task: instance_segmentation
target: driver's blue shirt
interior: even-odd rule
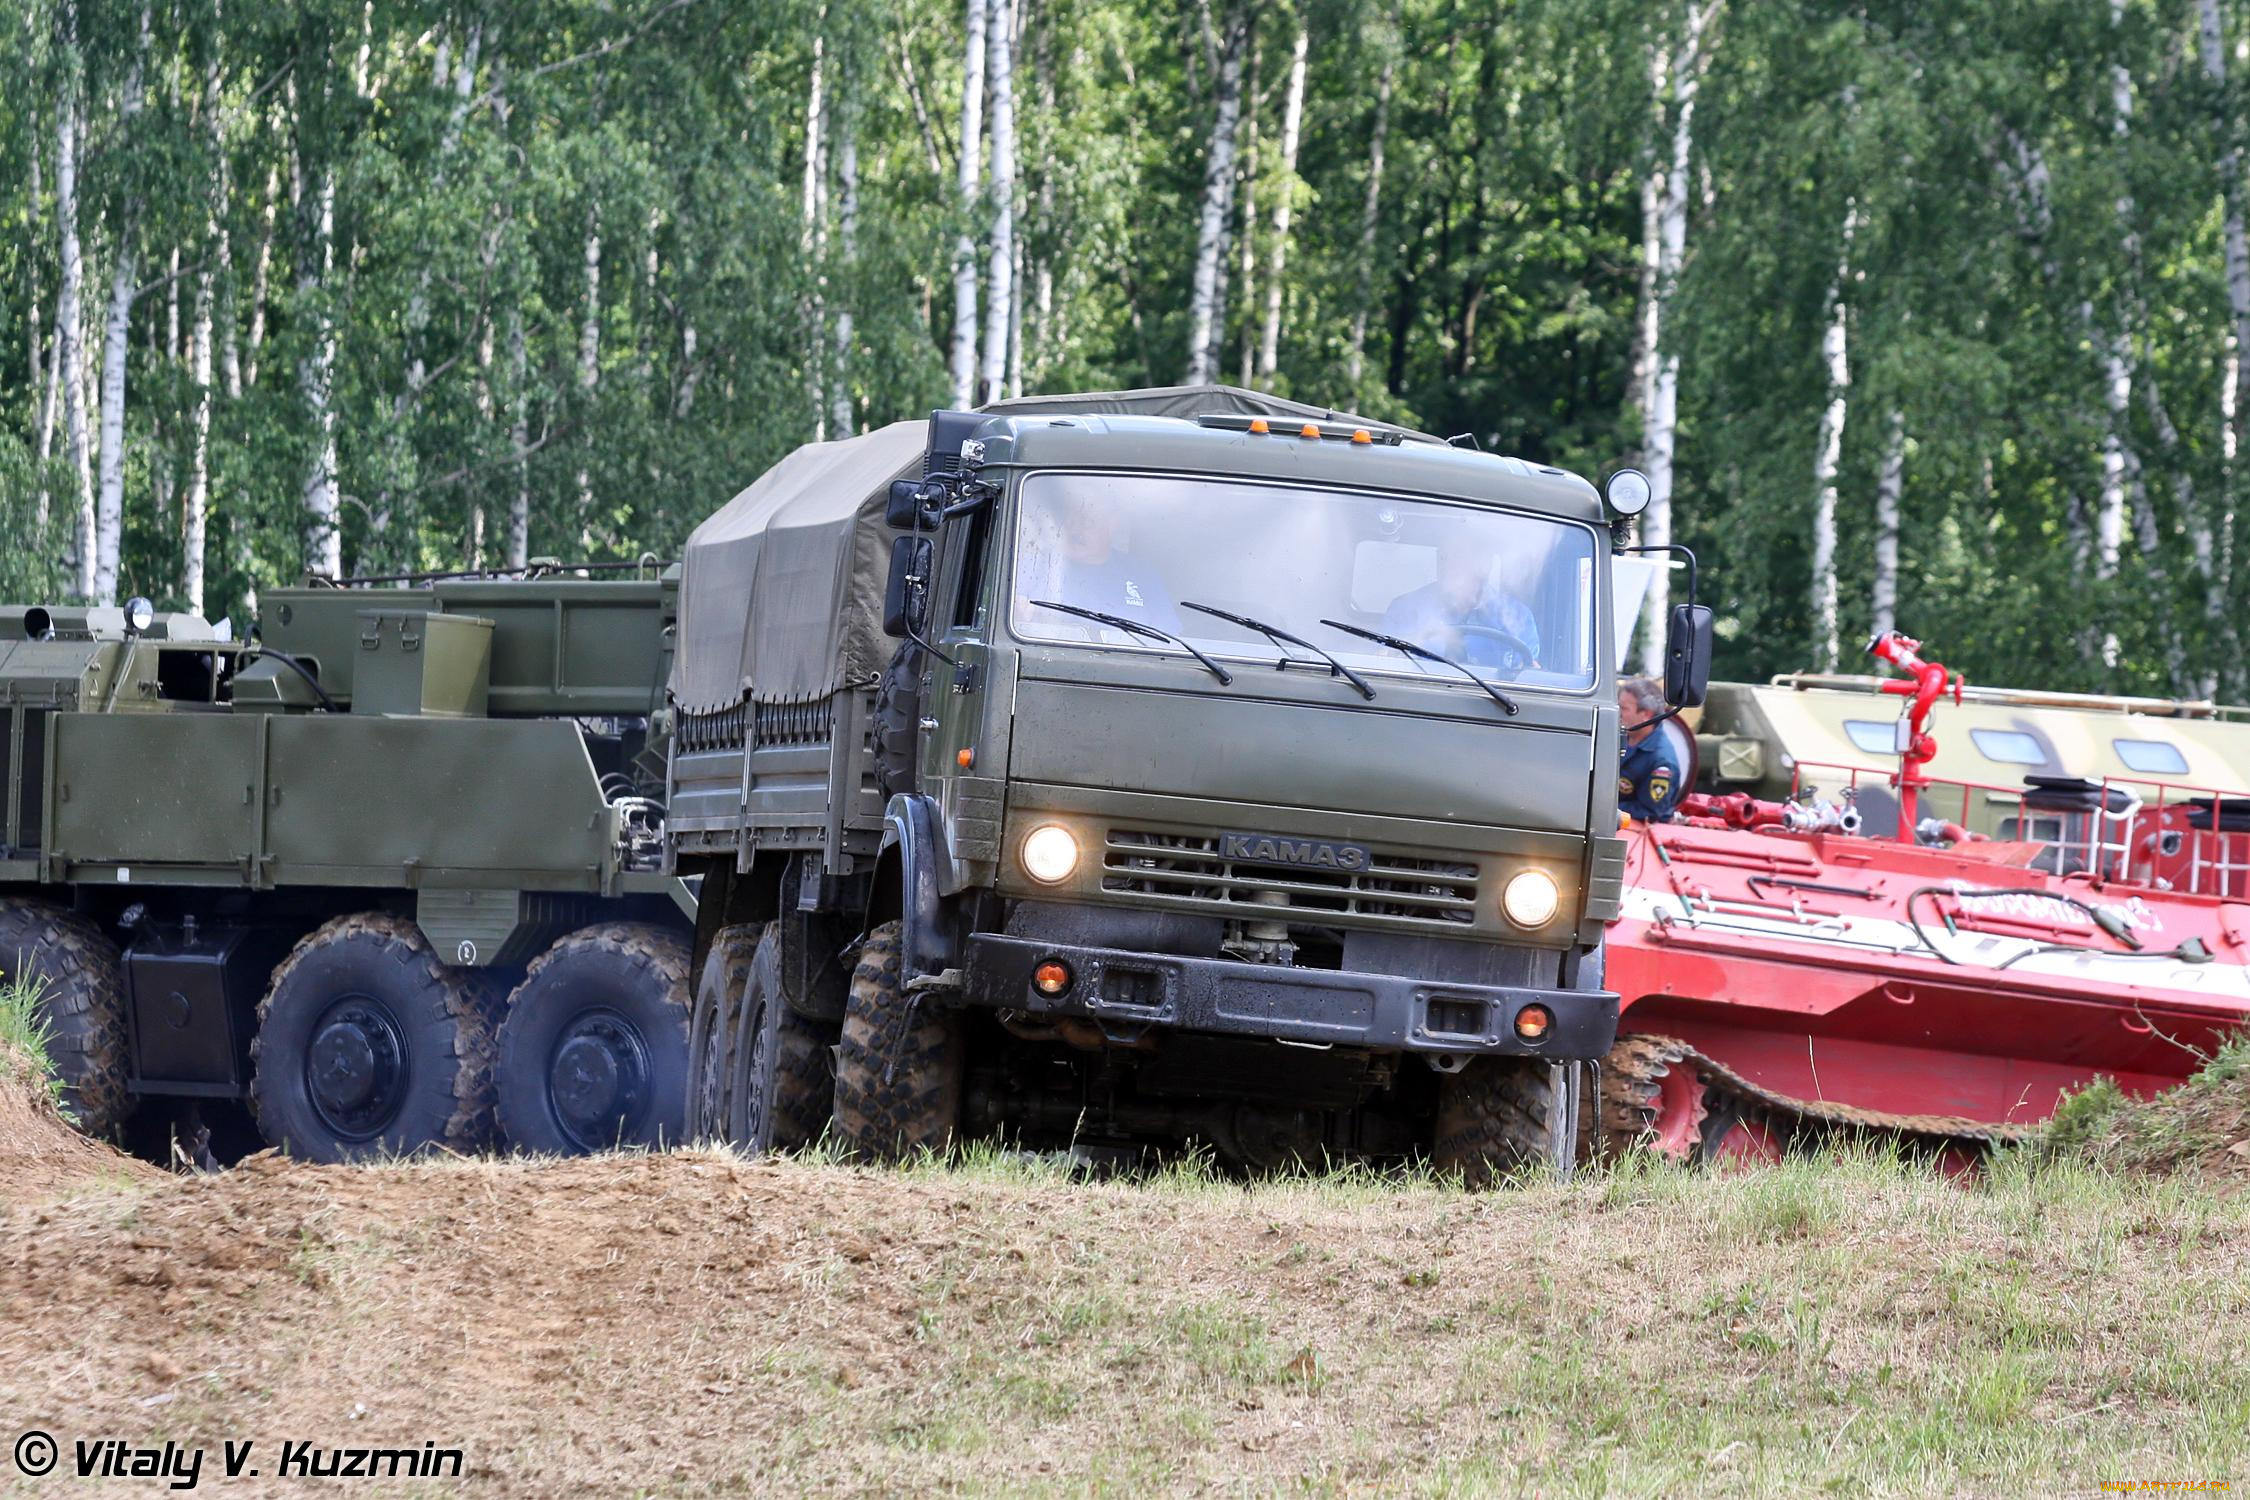
[[[1671,735],[1660,725],[1638,744],[1623,744],[1618,785],[1619,810],[1643,822],[1668,821],[1686,791],[1679,758]]]
[[[1529,666],[1537,661],[1541,642],[1532,611],[1513,595],[1489,591],[1466,613],[1453,608],[1435,582],[1397,597],[1386,611],[1380,628],[1383,632],[1438,650],[1439,638],[1465,627],[1499,631],[1520,641],[1532,659],[1517,666]],[[1491,667],[1507,667],[1510,648],[1492,636],[1464,633],[1454,654],[1467,663]]]

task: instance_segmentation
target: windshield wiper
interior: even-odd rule
[[[1232,684],[1231,674],[1196,647],[1178,636],[1149,625],[1113,614],[1069,604],[1045,600],[1030,600],[1034,606],[1056,610],[1099,622],[1129,633],[1136,634],[1177,645],[1191,655],[1206,668],[1224,685]]]
[[[1316,654],[1327,664],[1332,676],[1340,676],[1358,690],[1365,699],[1374,700],[1375,690],[1359,675],[1323,648],[1286,631],[1252,618],[1195,602],[1182,600],[1180,607],[1222,619],[1262,634],[1278,647],[1294,645]],[[1297,660],[1285,653],[1276,664],[1277,669],[1285,668]]]
[[[1501,690],[1461,663],[1417,643],[1331,619],[1323,618],[1320,623],[1352,635],[1387,646],[1411,657],[1430,660],[1452,668],[1468,678],[1483,690],[1512,717],[1520,712],[1519,705]]]

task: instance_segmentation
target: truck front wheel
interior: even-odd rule
[[[921,1150],[944,1152],[951,1146],[961,1113],[964,1043],[960,1018],[933,1005],[925,995],[906,992],[903,980],[899,922],[879,925],[868,934],[852,977],[837,1057],[834,1118],[839,1139],[858,1154],[880,1161],[896,1161]]]
[[[799,1150],[817,1141],[829,1123],[834,1100],[833,1053],[837,1040],[835,1025],[807,1020],[790,1005],[781,985],[780,935],[777,926],[769,924],[757,944],[739,1012],[741,1027],[733,1054],[736,1070],[732,1085],[732,1142],[753,1155],[772,1150]]]
[[[1573,1163],[1578,1126],[1560,1070],[1537,1058],[1488,1057],[1474,1059],[1442,1080],[1432,1148],[1433,1163],[1441,1173],[1458,1174],[1470,1190],[1485,1190],[1541,1165],[1567,1171]]]
[[[33,1016],[44,1037],[46,1055],[63,1087],[63,1103],[81,1132],[108,1139],[117,1135],[133,1105],[128,1089],[127,1036],[121,960],[117,948],[99,928],[81,916],[43,903],[0,900],[0,981],[34,988]]]
[[[488,1140],[491,1117],[491,1044],[487,1026],[460,971],[441,964],[411,921],[375,912],[335,918],[300,941],[279,967],[258,1011],[250,1102],[266,1142],[300,1159],[331,1163],[439,1147],[464,1152],[480,1149]]]
[[[646,923],[610,923],[587,928],[563,938],[535,961],[510,1001],[498,1033],[495,1068],[498,1124],[507,1143],[524,1152],[571,1155],[622,1147],[676,1147],[685,1135],[689,1066],[689,945],[680,934]]]

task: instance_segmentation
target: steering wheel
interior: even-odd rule
[[[1535,664],[1535,654],[1529,645],[1514,635],[1501,629],[1471,624],[1462,624],[1455,627],[1462,635],[1485,638],[1499,646],[1502,658],[1494,669],[1510,680]]]

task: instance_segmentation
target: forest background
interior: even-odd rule
[[[1227,379],[1594,473],[1637,461],[1659,492],[1644,532],[1693,544],[1719,605],[1723,675],[1851,664],[1866,632],[1894,622],[1981,681],[2243,697],[2250,538],[2241,534],[2250,283],[2243,228],[2245,22],[2241,0],[1758,0],[19,0],[0,63],[0,597],[110,601],[135,593],[221,617],[297,576],[669,556],[692,526],[793,445],[1000,394]]]

